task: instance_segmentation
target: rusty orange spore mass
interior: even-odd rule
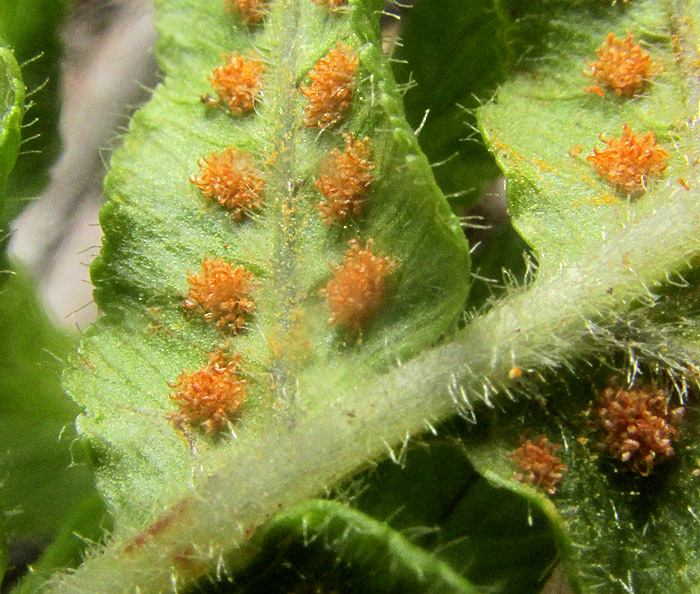
[[[246,59],[234,53],[229,59],[226,55],[221,56],[228,60],[222,65],[214,69],[208,79],[212,88],[219,98],[213,99],[209,97],[203,97],[204,102],[211,105],[217,105],[223,102],[229,107],[234,114],[242,115],[252,111],[256,101],[261,97],[263,85],[262,77],[265,67],[261,60],[256,58]]]
[[[247,382],[239,377],[240,355],[225,355],[220,348],[208,355],[208,362],[197,371],[190,373],[183,372],[171,386],[176,391],[170,394],[171,400],[181,408],[177,418],[187,421],[191,425],[199,425],[209,434],[225,428],[233,416],[248,397]]]
[[[619,96],[631,96],[641,92],[646,82],[661,68],[653,62],[649,53],[638,44],[633,41],[633,34],[628,31],[626,38],[622,39],[616,37],[612,32],[608,34],[601,47],[596,50],[597,60],[588,64],[589,70],[583,74],[595,79]],[[589,87],[594,90],[600,87]]]
[[[371,154],[368,138],[356,141],[352,134],[344,133],[345,147],[344,152],[334,148],[321,165],[321,174],[314,186],[322,193],[326,200],[318,205],[322,217],[327,225],[351,216],[358,216],[363,209],[365,197],[372,182],[372,170],[374,165],[370,158]]]
[[[631,470],[644,476],[648,476],[656,464],[674,455],[672,443],[679,435],[678,426],[685,412],[683,407],[669,409],[667,393],[659,388],[651,387],[627,390],[608,387],[601,392],[598,414],[604,435],[599,444],[600,448],[607,451],[610,455],[627,464]]]
[[[249,26],[261,22],[266,13],[266,9],[265,5],[268,0],[226,0],[226,6],[230,11],[238,13],[243,23]]]
[[[304,110],[304,116],[303,123],[308,127],[316,127],[325,128],[339,121],[343,116],[351,103],[355,82],[355,77],[359,62],[351,47],[339,41],[334,49],[331,49],[327,55],[319,60],[309,74],[312,83],[308,86],[301,86],[300,91],[308,100]]]
[[[255,311],[255,304],[249,297],[253,275],[250,271],[246,271],[243,266],[235,266],[219,258],[213,259],[205,258],[201,265],[201,271],[197,274],[189,274],[187,278],[190,288],[184,304],[187,309],[195,309],[201,311],[205,320],[215,322],[220,329],[237,332],[245,325],[245,316]]]
[[[205,198],[214,199],[222,206],[231,212],[235,220],[240,220],[244,214],[262,209],[264,202],[263,192],[265,181],[260,171],[256,168],[250,155],[232,147],[228,147],[220,153],[213,152],[210,156],[199,160],[200,176],[190,176],[190,182],[198,186]]]
[[[514,450],[509,456],[517,467],[518,471],[515,475],[515,479],[540,488],[551,495],[556,494],[556,487],[563,477],[567,467],[555,453],[560,446],[556,444],[550,444],[547,436],[541,435],[535,440],[526,439],[523,444]]]
[[[624,123],[622,136],[618,138],[613,137],[606,140],[601,134],[600,140],[606,144],[605,148],[601,150],[594,148],[594,153],[586,158],[600,175],[604,176],[610,184],[631,193],[644,188],[649,178],[661,176],[667,167],[668,153],[658,145],[655,133],[651,132],[639,137]]]
[[[371,239],[367,241],[366,247],[362,248],[358,240],[353,238],[350,242],[341,266],[332,266],[333,277],[321,292],[326,298],[332,314],[328,324],[341,326],[348,329],[358,329],[374,313],[378,310],[384,300],[386,289],[386,279],[398,266],[397,261],[389,257],[375,255],[371,250],[373,243]]]

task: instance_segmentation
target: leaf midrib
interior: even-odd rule
[[[269,27],[274,28],[273,38],[279,41],[273,47],[274,59],[267,60],[269,64],[275,64],[267,78],[266,85],[270,99],[269,117],[273,127],[273,148],[277,157],[274,167],[276,171],[269,185],[269,194],[274,202],[273,213],[275,224],[275,235],[272,277],[271,281],[276,303],[274,318],[283,332],[289,332],[293,325],[293,312],[298,307],[302,293],[297,281],[298,260],[297,237],[306,224],[299,212],[298,203],[300,192],[297,177],[298,168],[296,147],[299,140],[299,117],[295,75],[298,58],[296,49],[301,15],[299,5],[289,0],[281,0],[272,9]],[[292,366],[287,359],[273,355],[270,368],[272,381],[271,389],[280,401],[294,400],[295,382]]]

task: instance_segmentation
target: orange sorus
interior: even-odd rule
[[[218,327],[237,333],[244,325],[245,321],[244,316],[255,312],[255,303],[249,299],[253,274],[242,266],[234,266],[220,258],[213,259],[205,258],[201,264],[201,272],[197,274],[188,274],[187,281],[190,285],[188,296],[184,303],[185,308],[201,310],[206,321],[215,321]]]
[[[221,56],[228,60],[223,65],[214,69],[208,79],[212,88],[218,96],[217,100],[206,95],[201,100],[209,105],[217,106],[221,103],[226,103],[234,114],[246,114],[253,110],[255,102],[262,94],[262,77],[265,67],[261,60],[256,58],[246,59],[234,53],[229,59],[227,55]]]
[[[251,156],[233,147],[228,147],[220,153],[213,152],[209,157],[203,158],[198,161],[201,172],[199,176],[191,176],[189,181],[198,186],[205,198],[216,199],[223,207],[232,212],[234,219],[240,220],[244,214],[261,209],[265,200],[262,194],[265,182],[260,171],[255,168]]]
[[[248,396],[247,382],[239,377],[240,355],[225,355],[220,348],[208,355],[208,362],[198,370],[191,373],[183,372],[171,386],[176,391],[170,394],[170,399],[180,407],[180,412],[176,415],[177,420],[185,420],[188,424],[201,426],[208,434],[225,428]]]
[[[234,12],[237,12],[240,17],[242,22],[248,26],[260,22],[266,14],[266,10],[265,5],[268,0],[226,0],[226,5],[228,9]]]
[[[633,41],[633,34],[628,31],[626,38],[622,39],[616,37],[612,32],[608,34],[600,48],[596,50],[598,60],[588,64],[589,69],[584,74],[595,79],[619,96],[631,96],[640,92],[647,80],[660,70],[660,66],[651,60],[650,54],[639,45]],[[601,94],[602,88],[594,86],[587,89]]]
[[[321,165],[321,175],[314,185],[327,200],[318,204],[322,216],[327,225],[346,218],[350,215],[356,216],[361,213],[365,196],[373,178],[371,172],[373,165],[370,156],[369,137],[357,142],[351,133],[344,133],[345,150],[333,149],[330,154]]]
[[[372,253],[371,248],[374,241],[368,240],[365,248],[361,248],[359,241],[353,238],[350,242],[341,266],[332,266],[333,277],[321,292],[326,298],[332,314],[328,324],[341,326],[350,329],[358,329],[382,304],[386,290],[386,279],[398,266],[396,260],[386,256],[379,256]]]
[[[668,165],[667,161],[668,153],[658,145],[655,133],[649,132],[641,137],[637,135],[624,123],[622,136],[618,138],[614,137],[606,139],[600,134],[600,140],[606,144],[605,148],[601,150],[594,148],[594,153],[586,158],[601,176],[606,177],[609,183],[631,193],[638,190],[643,189],[649,178],[661,176]]]
[[[671,442],[679,436],[678,426],[685,412],[683,407],[669,408],[667,392],[658,388],[652,387],[625,390],[607,386],[601,393],[598,414],[601,427],[604,434],[599,444],[600,449],[605,450],[613,457],[627,464],[631,470],[644,476],[648,475],[656,464],[674,455],[674,451]]]
[[[523,444],[514,450],[509,456],[518,468],[515,479],[540,488],[551,495],[555,494],[557,485],[562,479],[567,467],[555,453],[560,446],[556,444],[550,444],[547,436],[541,435],[535,440],[526,439]]]
[[[301,87],[300,91],[308,100],[304,113],[304,124],[308,127],[318,126],[324,128],[338,122],[343,116],[351,103],[355,81],[355,77],[359,61],[353,52],[352,48],[339,41],[334,49],[331,49],[327,55],[319,60],[313,69],[309,73],[309,77],[312,81],[311,85]]]

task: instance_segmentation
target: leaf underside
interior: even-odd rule
[[[122,149],[114,155],[105,188],[108,201],[100,216],[105,235],[102,252],[92,269],[96,301],[106,315],[84,335],[79,354],[63,377],[67,390],[85,410],[78,429],[92,440],[104,462],[98,479],[119,526],[141,525],[191,485],[191,473],[205,454],[225,460],[230,447],[242,452],[251,436],[260,435],[300,413],[319,414],[338,398],[332,386],[352,389],[386,367],[436,340],[454,324],[467,296],[468,252],[462,232],[431,177],[429,166],[403,116],[399,96],[377,44],[376,16],[369,2],[337,14],[308,2],[271,1],[265,23],[249,30],[219,2],[206,5],[193,1],[160,2],[157,22],[161,35],[157,56],[166,76],[148,105],[134,116]],[[197,370],[220,345],[240,354],[251,394],[234,426],[236,437],[210,438],[196,429],[184,436],[168,418],[174,411],[169,383],[185,370]],[[373,239],[376,251],[399,262],[383,308],[357,337],[328,325],[329,312],[319,292],[330,276],[329,263],[339,263],[350,238]],[[368,205],[360,218],[328,228],[319,216],[313,183],[323,156],[344,143],[340,131],[350,131],[358,138],[370,136],[375,169]],[[184,309],[188,272],[196,272],[204,256],[223,258],[254,272],[256,311],[240,334],[231,337]],[[238,222],[217,205],[205,202],[190,179],[200,158],[231,145],[252,154],[266,176],[264,211]],[[360,61],[354,98],[349,113],[339,125],[321,132],[301,125],[303,102],[299,90],[310,69],[340,40],[353,48]],[[230,52],[259,56],[266,64],[263,96],[252,114],[240,117],[203,105],[199,96],[211,92],[206,77]],[[271,348],[275,336],[284,348]]]
[[[66,387],[86,411],[79,424],[104,457],[100,481],[122,534],[153,519],[167,505],[197,485],[198,463],[214,468],[241,461],[250,469],[250,483],[240,487],[254,499],[261,472],[294,455],[301,442],[286,442],[283,455],[269,450],[270,436],[289,437],[304,418],[322,419],[325,410],[346,405],[367,380],[434,341],[452,326],[464,303],[468,257],[460,234],[404,121],[395,89],[376,44],[376,27],[366,15],[378,7],[360,3],[333,15],[311,3],[277,0],[263,25],[248,30],[218,5],[203,7],[191,2],[161,3],[159,60],[167,76],[150,104],[135,116],[123,149],[115,155],[106,188],[110,200],[101,215],[107,238],[93,270],[97,299],[106,316],[85,335],[81,351],[65,378]],[[369,488],[352,503],[375,520],[329,502],[313,502],[282,512],[258,534],[266,554],[277,555],[274,540],[292,537],[310,557],[348,565],[377,579],[376,567],[357,558],[377,545],[395,562],[386,579],[402,574],[393,530],[415,530],[410,547],[420,546],[408,580],[445,562],[477,585],[497,591],[535,591],[549,571],[553,541],[575,591],[686,592],[698,582],[696,460],[692,390],[680,389],[688,409],[673,459],[641,478],[600,452],[590,410],[612,373],[642,381],[677,381],[688,373],[688,354],[697,342],[678,341],[663,358],[650,342],[640,349],[638,339],[652,335],[639,314],[629,326],[614,330],[607,356],[546,384],[527,368],[519,390],[542,397],[477,414],[478,426],[457,429],[464,443],[457,456],[433,444],[436,458],[416,463],[430,477],[387,479],[382,470],[365,478]],[[541,282],[563,265],[599,251],[607,235],[647,218],[679,184],[696,181],[694,144],[685,127],[697,102],[687,47],[693,47],[693,3],[540,1],[521,6],[495,1],[508,66],[518,72],[480,112],[479,125],[508,178],[508,201],[513,224],[538,254]],[[169,383],[184,369],[196,369],[222,341],[241,355],[253,395],[234,425],[236,438],[210,439],[195,430],[188,435],[172,427]],[[378,250],[400,262],[386,306],[357,337],[327,326],[328,311],[318,292],[351,238],[373,238]],[[187,272],[196,270],[204,254],[240,263],[256,273],[258,310],[240,335],[227,337],[183,310]],[[318,218],[313,180],[322,157],[341,143],[340,130],[371,137],[376,167],[368,210],[347,226],[328,229]],[[264,212],[240,222],[203,200],[188,180],[199,158],[232,145],[252,153],[268,177]],[[670,154],[668,170],[635,201],[608,186],[586,161],[601,135],[619,136],[623,123],[640,132],[653,131]],[[361,58],[357,92],[349,116],[338,126],[320,133],[300,126],[303,101],[297,91],[314,65],[341,38]],[[581,74],[609,30],[622,37],[630,29],[664,68],[634,100],[583,92],[592,82]],[[231,50],[260,55],[267,65],[265,94],[254,115],[239,117],[203,106],[198,96],[209,92],[205,75]],[[533,574],[504,577],[483,563],[485,534],[464,526],[484,510],[486,498],[513,500],[516,512],[501,512],[522,530],[523,554],[540,552]],[[401,506],[411,511],[410,485],[435,487],[430,471],[448,460],[464,466],[463,455],[491,485],[452,492],[455,513],[416,513],[403,523]],[[569,471],[552,496],[516,481],[510,454],[526,436],[541,434],[563,445],[560,454]],[[270,336],[301,336],[311,352],[271,348]],[[288,482],[291,493],[315,475],[308,465]],[[491,559],[502,566],[509,553],[500,550]],[[401,483],[409,494],[385,500],[381,493],[401,493]],[[424,97],[411,108],[413,119],[428,99]],[[277,151],[274,165],[266,164],[270,149]],[[253,445],[268,442],[256,459]],[[467,581],[454,591],[470,592]],[[349,418],[363,412],[347,407]],[[543,532],[545,516],[552,534]]]
[[[684,158],[689,146],[673,146],[686,142],[686,123],[692,114],[691,91],[687,84],[687,65],[678,59],[672,44],[681,16],[669,16],[670,3],[648,2],[617,3],[613,7],[604,2],[561,2],[532,2],[532,12],[522,19],[522,37],[526,37],[528,27],[539,32],[539,47],[547,48],[546,53],[536,50],[522,58],[522,72],[502,87],[492,102],[480,110],[480,124],[507,177],[509,210],[514,226],[536,250],[541,264],[556,266],[581,254],[593,251],[610,232],[653,211],[655,200],[664,200],[669,188],[679,187],[679,180],[691,176],[693,172]],[[627,193],[610,185],[586,160],[595,147],[604,148],[600,138],[620,137],[624,122],[636,133],[655,132],[659,142],[670,154],[668,167],[662,179],[651,179],[643,197],[631,200]],[[609,31],[623,39],[628,31],[650,53],[658,71],[637,97],[618,96],[609,89],[603,97],[584,89],[602,83],[584,75]]]
[[[678,187],[697,184],[696,150],[687,125],[693,115],[697,92],[688,49],[695,37],[694,23],[685,16],[697,13],[694,3],[631,2],[612,6],[601,2],[535,2],[532,12],[518,24],[523,38],[536,29],[541,40],[522,61],[521,73],[502,87],[492,102],[480,110],[479,122],[508,179],[509,210],[514,225],[535,250],[543,276],[586,253],[594,254],[607,235],[649,216]],[[663,298],[633,316],[613,334],[603,362],[576,369],[581,374],[534,386],[543,403],[519,404],[480,419],[480,426],[465,437],[470,460],[487,479],[527,498],[550,518],[560,555],[576,592],[687,592],[699,582],[700,570],[694,551],[698,549],[697,510],[698,502],[694,393],[681,388],[680,397],[690,402],[675,450],[678,456],[642,478],[599,450],[601,435],[596,423],[598,395],[612,377],[633,379],[636,386],[657,382],[671,389],[673,407],[681,404],[670,377],[680,386],[695,382],[687,376],[691,358],[698,353],[687,306],[694,289],[673,287],[674,300]],[[632,197],[612,186],[592,168],[586,157],[604,145],[598,137],[620,137],[624,123],[638,133],[654,132],[670,158],[663,178],[650,180],[642,195]],[[583,89],[597,83],[582,75],[609,31],[622,38],[630,30],[661,68],[638,97],[620,97],[608,90],[603,97]],[[569,469],[552,497],[515,480],[515,469],[508,456],[526,439],[541,434],[562,445],[560,456]],[[664,322],[656,328],[647,318]]]

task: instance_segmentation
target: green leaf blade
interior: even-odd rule
[[[501,414],[493,415],[488,432],[478,436],[470,436],[470,459],[484,476],[498,486],[520,494],[549,518],[561,558],[575,592],[594,592],[601,589],[616,593],[654,591],[678,593],[691,591],[700,579],[700,571],[695,556],[698,540],[696,509],[699,505],[695,472],[698,458],[693,413],[688,416],[681,427],[682,436],[674,445],[677,455],[656,467],[648,477],[635,474],[599,448],[600,432],[594,424],[597,402],[591,394],[597,386],[572,384],[565,403],[561,394],[550,394],[551,405],[547,411],[535,406],[520,407],[523,413],[516,421]],[[537,488],[518,481],[515,475],[518,470],[509,457],[525,435],[532,434],[532,427],[562,446],[557,453],[568,468],[554,495],[547,495]],[[606,372],[601,370],[598,377],[603,377]]]
[[[480,111],[481,126],[508,179],[509,210],[515,227],[536,251],[541,271],[535,288],[561,276],[558,271],[603,261],[614,237],[645,225],[660,230],[655,240],[640,235],[634,244],[653,253],[662,237],[681,234],[679,225],[668,226],[657,213],[690,207],[685,218],[698,221],[692,197],[698,178],[696,141],[693,137],[698,86],[693,63],[697,56],[691,3],[636,2],[609,6],[596,2],[566,3],[538,2],[520,28],[523,38],[530,35],[528,27],[540,24],[542,42],[532,50],[536,61],[523,61],[522,72],[502,88],[495,100]],[[645,477],[636,476],[601,451],[599,426],[596,430],[597,396],[613,372],[636,379],[635,386],[661,380],[664,373],[682,382],[690,381],[691,351],[679,349],[669,339],[672,325],[654,326],[644,318],[666,313],[664,301],[649,292],[632,302],[641,309],[620,326],[612,325],[600,337],[595,323],[588,328],[598,341],[610,341],[599,356],[604,363],[589,368],[578,377],[539,388],[546,405],[526,404],[507,417],[496,414],[487,431],[472,441],[470,459],[487,479],[527,498],[549,517],[562,561],[576,592],[687,592],[698,586],[698,568],[693,551],[697,548],[696,489],[690,486],[696,462],[693,421],[683,428],[674,458]],[[653,131],[670,158],[662,179],[650,179],[644,190],[631,197],[610,185],[585,159],[604,138],[619,137],[625,123],[637,134]],[[582,74],[609,32],[623,38],[629,30],[649,53],[659,69],[640,95],[630,98],[585,92],[585,87],[597,83]],[[560,455],[568,470],[553,496],[515,480],[517,471],[508,455],[535,431],[562,445]],[[606,273],[601,269],[587,280],[591,288]],[[663,275],[661,267],[650,284],[658,284]],[[624,264],[629,250],[617,251]],[[609,283],[609,295],[620,290]],[[628,356],[631,362],[620,365],[620,358]],[[630,272],[641,270],[627,261]]]
[[[37,196],[48,182],[50,166],[58,156],[61,145],[58,127],[60,107],[60,60],[62,53],[62,45],[59,35],[59,29],[68,12],[70,0],[1,0],[0,5],[0,34],[13,49],[18,62],[22,65],[22,75],[28,92],[27,126],[24,130],[24,146],[16,167],[8,181],[7,190],[9,199],[2,216],[3,225],[16,217],[26,205],[29,199]]]
[[[685,66],[679,66],[672,46],[675,22],[661,3],[639,2],[601,8],[600,2],[587,2],[574,5],[538,2],[524,23],[540,23],[548,52],[529,65],[526,58],[523,63],[524,72],[503,87],[493,102],[480,110],[480,125],[508,178],[509,210],[515,227],[536,250],[542,263],[556,263],[593,249],[612,231],[652,210],[654,201],[666,195],[668,186],[693,175],[682,152],[673,148],[682,135],[691,110],[683,74]],[[662,146],[670,153],[670,164],[662,180],[653,180],[642,197],[632,201],[596,172],[586,158],[602,145],[599,136],[620,137],[625,122],[636,133],[655,132]],[[631,30],[662,71],[646,84],[643,94],[631,99],[617,96],[608,90],[603,98],[584,90],[597,82],[583,75],[588,63],[596,58],[595,52],[610,31],[623,38]]]
[[[437,182],[448,196],[455,212],[461,212],[482,198],[485,185],[498,176],[499,172],[492,157],[475,131],[476,125],[475,108],[483,101],[489,99],[506,74],[508,48],[504,38],[504,20],[495,8],[493,0],[476,0],[471,2],[422,0],[413,4],[404,16],[400,42],[393,54],[395,75],[401,83],[408,86],[403,100],[410,125],[420,129],[419,139],[422,149],[433,165]]]
[[[239,526],[254,526],[280,496],[284,506],[323,490],[334,461],[327,459],[307,470],[289,468],[308,451],[322,459],[325,445],[333,442],[333,424],[345,424],[342,406],[359,418],[367,412],[352,411],[354,390],[399,360],[434,342],[456,325],[468,289],[469,250],[461,228],[435,184],[430,168],[404,118],[399,95],[378,45],[376,6],[361,2],[337,14],[305,1],[272,1],[265,23],[248,31],[218,4],[180,0],[159,3],[158,24],[162,35],[158,58],[167,75],[149,104],[134,116],[122,149],[115,153],[105,187],[109,199],[100,216],[105,233],[102,253],[92,268],[96,300],[106,316],[84,334],[80,352],[64,375],[65,388],[86,411],[78,420],[80,432],[91,439],[103,464],[97,478],[116,520],[115,547],[128,547],[133,535],[195,489],[208,488],[214,506],[233,496],[241,507],[239,522],[226,533],[209,521],[196,539],[208,544],[206,564],[224,547],[240,544]],[[182,427],[172,420],[177,410],[168,396],[179,373],[196,370],[218,346],[239,353],[251,395],[238,419],[232,419],[232,434],[212,439],[196,427]],[[339,264],[351,238],[373,239],[375,251],[398,261],[383,307],[357,335],[328,325],[330,313],[320,292],[332,274],[328,264]],[[204,256],[219,257],[254,272],[256,311],[239,334],[227,335],[184,309],[188,273],[197,271]],[[341,130],[370,139],[374,164],[371,192],[363,215],[342,225],[327,226],[317,213],[320,196],[313,186],[321,162],[332,149],[342,147]],[[216,204],[205,202],[189,178],[197,172],[197,160],[230,145],[250,153],[266,176],[264,210],[238,222]],[[302,126],[304,100],[298,88],[308,81],[308,71],[340,40],[352,47],[360,62],[352,106],[340,124],[322,131]],[[259,56],[266,62],[264,94],[254,113],[239,117],[204,105],[199,96],[212,92],[206,78],[230,51]],[[339,477],[350,472],[371,436],[360,429],[355,442],[337,463]],[[260,474],[259,458],[268,459],[259,481],[221,494],[221,485]],[[161,570],[141,586],[155,588],[171,577],[160,558]],[[276,479],[289,486],[287,493],[266,490]],[[276,451],[278,440],[286,441],[284,454]]]
[[[337,502],[324,500],[312,500],[281,513],[265,526],[256,539],[263,548],[264,554],[242,580],[245,585],[247,576],[250,581],[249,591],[284,591],[283,575],[263,576],[281,553],[291,556],[304,556],[304,565],[297,564],[294,572],[309,571],[306,582],[314,580],[324,588],[336,587],[345,591],[357,591],[369,589],[377,594],[396,592],[416,593],[429,592],[445,594],[471,594],[480,591],[458,574],[448,565],[414,545],[405,537],[385,524]]]
[[[17,157],[21,140],[21,125],[24,114],[24,87],[20,70],[13,53],[9,47],[1,47],[0,52],[0,96],[2,96],[2,118],[0,122],[0,186],[3,190],[1,195],[4,196],[4,187],[8,176],[13,167]]]

